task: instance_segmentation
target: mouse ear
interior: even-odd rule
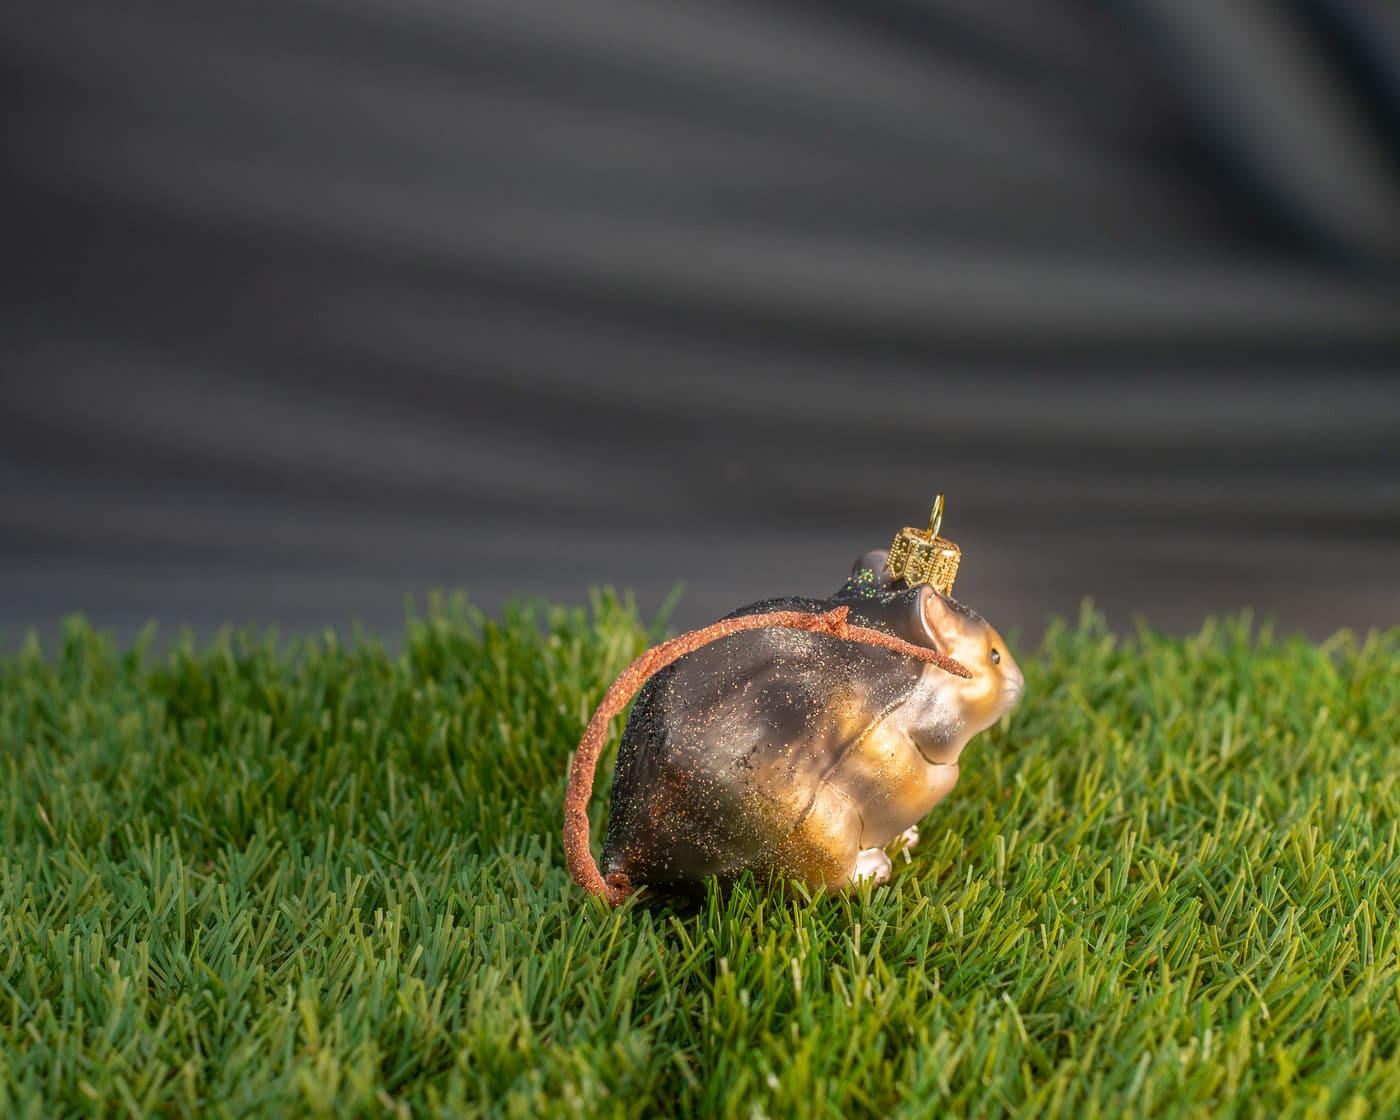
[[[920,586],[916,602],[918,621],[926,640],[933,648],[946,652],[951,648],[957,624],[956,617],[946,598],[929,585]]]
[[[892,582],[892,576],[886,564],[890,553],[885,549],[874,549],[866,552],[857,558],[852,568],[852,577],[859,577],[864,570],[872,573],[874,583],[882,589],[888,589]]]

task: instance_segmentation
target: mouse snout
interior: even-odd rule
[[[1012,709],[1018,702],[1024,689],[1024,678],[1019,666],[1008,650],[1004,650],[1001,655],[1001,697],[1003,713]]]

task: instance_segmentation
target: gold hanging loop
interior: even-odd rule
[[[953,542],[939,535],[944,509],[944,495],[940,493],[935,499],[927,529],[921,530],[911,527],[901,528],[890,548],[887,567],[894,579],[903,580],[911,586],[927,583],[943,594],[951,594],[961,557],[960,548]]]

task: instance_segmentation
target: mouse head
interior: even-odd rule
[[[886,565],[888,554],[884,549],[864,553],[854,565],[852,577],[843,593],[866,600],[870,608],[879,604],[881,613],[900,636],[913,643],[928,646],[955,658],[974,673],[970,680],[955,678],[930,665],[928,672],[948,679],[935,679],[939,688],[955,706],[968,738],[995,723],[1016,705],[1024,688],[1024,678],[1003,638],[979,613],[927,585],[911,588],[901,580],[891,580]]]
[[[955,600],[924,586],[919,589],[919,615],[927,636],[925,643],[961,662],[973,672],[972,679],[960,681],[958,691],[960,713],[972,734],[989,727],[1015,706],[1024,689],[1024,678],[1004,639],[980,614]]]

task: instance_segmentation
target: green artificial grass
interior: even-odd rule
[[[1018,654],[1029,686],[1019,711],[970,746],[959,787],[924,823],[924,841],[888,886],[837,897],[748,882],[687,909],[630,902],[614,913],[581,893],[563,872],[559,834],[567,762],[593,707],[614,675],[652,639],[627,603],[601,595],[590,611],[522,605],[491,621],[450,603],[409,624],[401,653],[327,637],[281,648],[270,639],[230,633],[205,650],[121,651],[77,620],[47,654],[33,642],[0,669],[0,1115],[406,1115],[1043,1116],[1379,1116],[1400,1114],[1400,631],[1311,645],[1236,621],[1210,623],[1195,637],[1112,637],[1091,613]],[[595,797],[595,851],[606,804],[606,780]]]

